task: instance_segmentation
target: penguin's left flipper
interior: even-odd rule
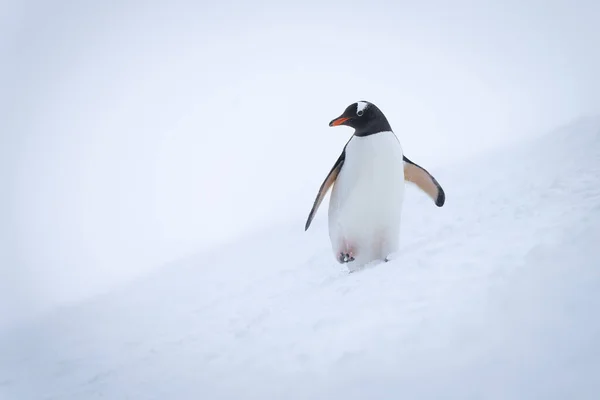
[[[413,183],[423,191],[431,198],[435,201],[436,206],[441,207],[445,204],[445,193],[442,187],[432,175],[426,170],[413,162],[404,156],[403,155],[405,180]]]
[[[305,227],[305,231],[308,229],[322,201],[329,189],[335,181],[341,169],[345,159],[345,147],[344,149],[325,179],[322,184],[314,201],[313,205],[306,222]]]

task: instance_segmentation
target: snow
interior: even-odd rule
[[[326,214],[319,213],[308,233],[303,230],[304,215],[298,215],[294,222],[250,235],[244,240],[168,265],[156,273],[88,301],[63,308],[35,322],[3,333],[0,337],[0,399],[238,399],[242,398],[339,399],[481,399],[593,399],[600,390],[600,252],[600,118],[587,118],[518,146],[505,148],[453,165],[429,169],[447,191],[447,203],[437,209],[426,195],[409,186],[404,206],[400,253],[393,261],[350,274],[332,258],[326,228]]]

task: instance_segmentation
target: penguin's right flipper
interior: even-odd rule
[[[325,179],[322,184],[314,201],[313,205],[306,222],[305,227],[305,231],[308,229],[323,199],[328,191],[335,181],[341,169],[345,159],[345,149],[344,149],[337,160]]]
[[[413,162],[404,156],[403,155],[405,180],[413,183],[423,191],[431,198],[435,201],[436,206],[441,207],[445,204],[445,193],[442,187],[432,175],[426,170]]]

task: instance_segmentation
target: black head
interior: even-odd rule
[[[378,107],[371,103],[366,101],[359,101],[348,106],[343,114],[329,123],[329,126],[334,126],[345,125],[354,128],[356,136],[365,136],[385,131],[392,131],[391,127],[384,114],[380,111]]]

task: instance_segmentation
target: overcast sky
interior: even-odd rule
[[[544,132],[582,115],[600,112],[600,4],[596,1],[403,1],[387,2],[345,1],[261,2],[100,2],[76,1],[14,1],[0,5],[0,107],[0,177],[5,195],[0,200],[0,274],[0,323],[16,315],[34,312],[102,290],[165,263],[273,222],[296,220],[301,230],[315,193],[351,132],[350,128],[328,128],[328,122],[356,100],[372,100],[387,115],[408,156],[432,171],[495,146]]]

